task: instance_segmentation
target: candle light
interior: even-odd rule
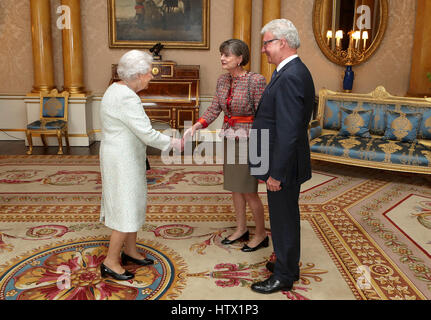
[[[327,38],[327,42],[328,46],[330,45],[330,39],[332,39],[333,35],[333,34],[332,30],[328,30],[326,36]]]
[[[355,48],[358,49],[359,47],[359,43],[361,35],[360,31],[355,31],[352,36],[355,42]]]
[[[341,45],[341,40],[343,37],[343,32],[342,30],[338,30],[337,32],[336,30],[336,43],[337,47],[340,47]]]
[[[369,37],[368,38],[368,33],[367,31],[363,31],[362,36],[362,38],[364,42],[363,48],[365,51],[366,47],[366,44],[367,40]]]

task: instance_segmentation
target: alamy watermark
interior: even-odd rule
[[[60,15],[57,19],[56,24],[57,28],[61,30],[66,29],[71,29],[71,10],[69,6],[67,5],[61,5],[57,7],[56,13]]]
[[[368,266],[360,265],[362,266],[357,267],[356,272],[357,274],[361,274],[360,275],[357,279],[356,283],[358,287],[362,290],[368,290],[372,288],[371,281],[371,275],[370,270]]]
[[[269,129],[263,129],[259,130],[253,129],[249,129],[249,134],[243,129],[233,130],[232,129],[225,131],[220,130],[215,134],[199,134],[197,139],[194,137],[187,137],[183,153],[172,147],[162,151],[161,156],[162,162],[167,165],[178,164],[195,164],[199,165],[208,164],[222,164],[226,161],[226,164],[250,164],[250,173],[253,175],[262,175],[266,174],[269,168]],[[178,130],[172,129],[166,129],[161,133],[177,138],[182,138],[181,134]],[[191,126],[191,122],[185,122],[185,130]],[[196,146],[193,151],[193,143],[198,142]]]
[[[66,265],[61,265],[56,270],[58,274],[61,274],[58,278],[56,283],[59,290],[67,290],[71,288],[71,269]]]
[[[356,12],[359,15],[356,21],[356,24],[357,30],[370,29],[371,29],[371,10],[369,6],[367,5],[361,5],[357,7]]]

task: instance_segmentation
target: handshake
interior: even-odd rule
[[[179,138],[172,138],[171,143],[171,147],[172,147],[176,150],[181,152],[184,151],[184,146],[187,141],[192,139],[196,131],[202,128],[202,123],[198,122],[193,125],[193,126],[186,130],[183,137],[181,139]]]

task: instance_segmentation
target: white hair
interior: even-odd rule
[[[153,60],[152,56],[145,52],[138,50],[131,50],[124,54],[121,58],[119,62],[117,67],[117,71],[118,75],[121,80],[126,80],[126,81],[135,79],[139,74],[145,74],[149,72]]]
[[[285,19],[275,19],[266,24],[262,29],[261,32],[262,35],[267,32],[271,32],[277,39],[282,39],[282,38],[286,39],[288,44],[290,48],[294,49],[298,49],[300,46],[300,41],[298,32],[296,28],[293,23],[289,20]]]

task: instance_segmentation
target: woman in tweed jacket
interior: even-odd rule
[[[239,141],[248,138],[258,103],[266,85],[266,80],[262,75],[246,71],[243,67],[249,62],[249,48],[242,40],[232,39],[224,42],[220,45],[221,61],[222,68],[228,72],[220,76],[217,81],[216,93],[211,105],[197,122],[185,132],[185,137],[194,135],[197,130],[205,128],[210,124],[223,112],[225,117],[221,133],[224,138],[225,151],[224,168],[224,189],[231,191],[236,215],[236,228],[235,232],[221,241],[225,245],[232,244],[239,240],[249,240],[249,233],[246,222],[246,210],[247,202],[252,211],[256,227],[253,238],[240,249],[245,252],[254,251],[262,247],[268,247],[268,238],[266,234],[264,220],[264,209],[257,192],[258,181],[250,174],[246,159],[239,160]],[[231,164],[227,162],[228,146],[235,144],[235,163]],[[230,138],[234,143],[227,143]]]

